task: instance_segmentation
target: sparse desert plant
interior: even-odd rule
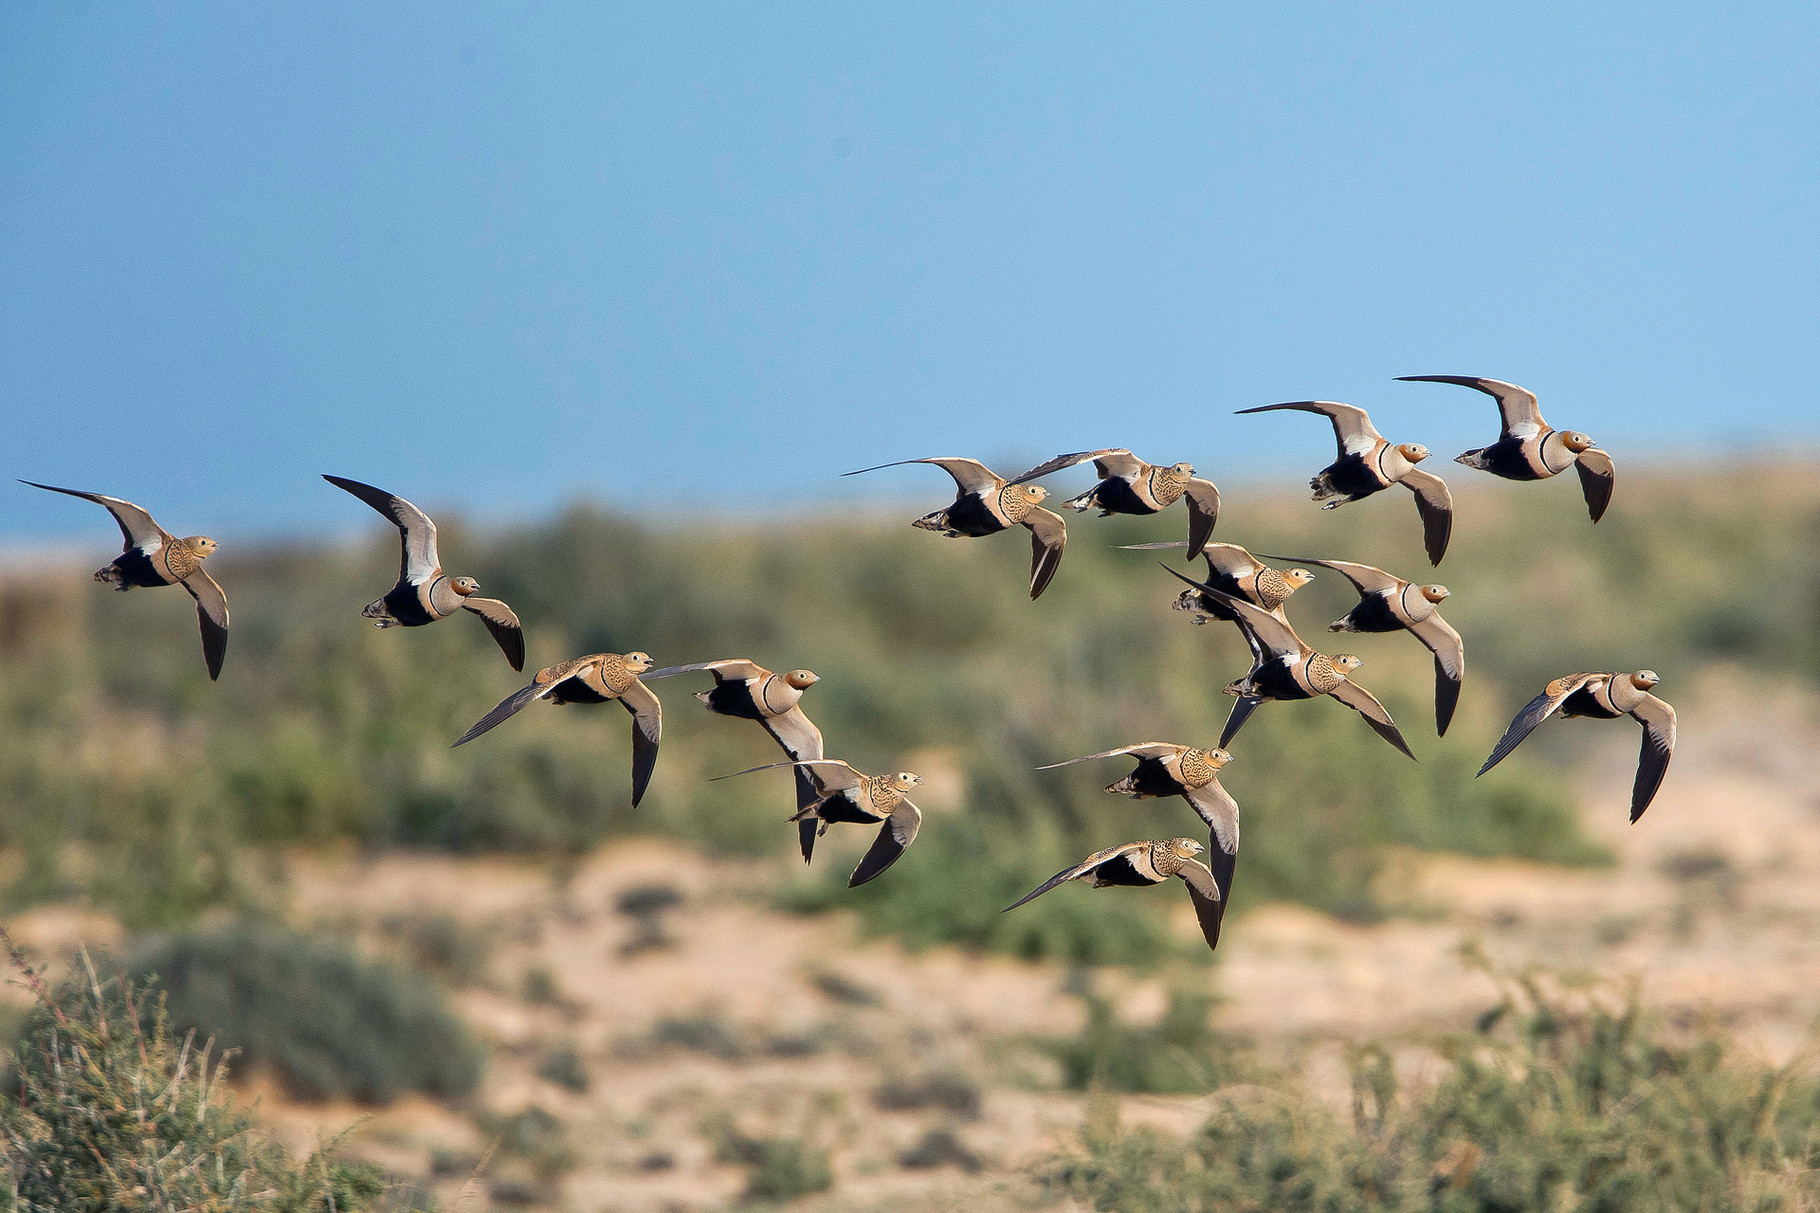
[[[1077,1036],[1038,1041],[1038,1047],[1061,1063],[1064,1085],[1070,1088],[1158,1094],[1202,1093],[1235,1075],[1244,1059],[1240,1045],[1211,1026],[1212,997],[1204,992],[1180,986],[1169,990],[1165,1011],[1157,1024],[1133,1025],[1122,1018],[1113,1002],[1089,988],[1084,978],[1077,978],[1074,991],[1085,1001],[1088,1019]]]
[[[910,1077],[893,1078],[881,1084],[874,1092],[873,1099],[876,1106],[883,1110],[898,1111],[914,1111],[937,1109],[965,1119],[978,1119],[982,1109],[982,1097],[979,1083],[955,1070],[941,1070]]]
[[[743,1203],[785,1202],[830,1189],[834,1183],[829,1151],[803,1136],[754,1136],[741,1132],[730,1115],[723,1112],[709,1116],[701,1129],[712,1145],[716,1160],[749,1168]]]
[[[590,1069],[573,1044],[561,1043],[549,1049],[538,1066],[537,1075],[574,1093],[586,1093],[591,1083]]]
[[[349,1098],[379,1105],[411,1091],[445,1097],[464,1096],[478,1084],[483,1060],[482,1047],[452,1011],[439,988],[423,975],[364,959],[338,941],[311,937],[271,924],[243,920],[141,940],[131,951],[128,973],[160,976],[166,991],[166,1005],[174,1030],[193,1030],[238,1050],[248,1067],[268,1067],[299,1098]]]

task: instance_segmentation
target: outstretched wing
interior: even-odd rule
[[[1349,679],[1342,678],[1340,684],[1330,693],[1331,697],[1360,713],[1373,729],[1395,748],[1413,760],[1416,760],[1388,712],[1366,689]]]
[[[712,672],[718,682],[724,680],[742,681],[763,675],[770,672],[747,659],[724,659],[715,661],[686,664],[649,671],[639,677],[645,681],[663,678],[685,673],[705,670]]]
[[[125,500],[92,492],[69,489],[21,480],[27,485],[84,499],[104,506],[114,518],[122,534],[126,551],[139,548],[149,553],[156,551],[163,545],[167,534],[143,508]]]
[[[462,608],[480,616],[515,671],[523,671],[525,647],[521,625],[514,612],[503,601],[469,595],[461,601]]]
[[[1234,597],[1205,583],[1198,582],[1164,565],[1165,569],[1173,576],[1198,589],[1231,610],[1272,657],[1280,657],[1285,655],[1300,656],[1305,647],[1290,625],[1275,615],[1248,601]]]
[[[1424,526],[1425,551],[1432,564],[1438,566],[1444,556],[1450,539],[1453,517],[1453,507],[1450,493],[1441,477],[1416,469],[1404,474],[1400,482],[1414,493],[1416,506]]]
[[[429,581],[440,568],[435,524],[422,510],[402,498],[366,484],[337,476],[324,474],[324,479],[358,498],[394,523],[400,529],[402,549],[400,579],[414,585]]]
[[[1477,774],[1481,776],[1508,756],[1532,731],[1557,710],[1565,699],[1586,685],[1589,680],[1600,675],[1594,673],[1581,673],[1555,680],[1540,694],[1531,700],[1515,717]]]
[[[1135,744],[1103,752],[1075,758],[1056,763],[1038,767],[1037,770],[1055,769],[1069,765],[1124,755],[1130,755],[1141,759],[1160,758],[1180,753],[1185,747],[1169,743],[1148,742]]]
[[[1107,861],[1151,846],[1147,840],[1123,844],[1097,852],[1076,865],[1057,873],[1031,892],[1009,906],[1003,912],[1013,910],[1067,881],[1080,878]]]
[[[953,477],[961,494],[986,493],[1003,487],[1005,482],[976,460],[957,457],[934,457],[921,459],[896,461],[850,472],[842,475],[855,475],[884,468],[918,463],[931,464],[941,467]]]
[[[1239,842],[1239,809],[1237,803],[1216,779],[1200,788],[1188,790],[1183,796],[1212,831],[1212,838],[1217,849],[1228,854],[1236,854]]]
[[[811,770],[825,793],[830,794],[858,786],[865,777],[843,761],[821,759],[768,764],[712,778],[716,781],[765,770],[787,767],[805,767]]]
[[[1039,507],[1033,507],[1021,523],[1030,530],[1032,537],[1032,567],[1030,589],[1030,597],[1034,600],[1042,594],[1059,567],[1067,537],[1065,522],[1059,515]]]
[[[199,567],[181,583],[196,601],[205,660],[211,680],[217,679],[224,659],[228,639],[229,613],[224,593],[219,586],[203,568]]]
[[[636,808],[653,774],[661,736],[662,716],[661,704],[653,692],[635,677],[630,687],[618,699],[634,717],[632,733],[633,748],[632,805]]]
[[[1502,433],[1504,437],[1527,438],[1536,436],[1546,424],[1542,419],[1536,395],[1517,385],[1488,378],[1444,375],[1398,377],[1398,381],[1446,383],[1470,388],[1491,396],[1497,401],[1501,416]]]
[[[1191,478],[1185,488],[1184,495],[1190,518],[1190,530],[1188,542],[1188,554],[1190,560],[1202,554],[1216,524],[1220,506],[1220,496],[1217,488],[1212,482],[1198,478]]]
[[[502,701],[456,741],[451,748],[461,746],[492,729],[531,703],[550,694],[567,679],[554,679],[547,683],[533,682]]]
[[[1238,411],[1240,415],[1281,410],[1305,411],[1328,417],[1332,422],[1340,454],[1366,454],[1384,440],[1372,424],[1364,409],[1342,403],[1329,401],[1296,401],[1276,404]]]
[[[774,717],[761,718],[760,723],[787,754],[794,760],[821,760],[824,756],[824,739],[820,731],[798,705]],[[799,812],[821,799],[811,768],[797,767],[795,772],[796,802]],[[798,822],[800,847],[806,863],[810,860],[819,823],[811,815]]]
[[[1209,852],[1209,863],[1203,867],[1196,859],[1187,862],[1209,873],[1213,883],[1215,895],[1210,897],[1203,892],[1204,882],[1198,875],[1190,877],[1185,866],[1182,875],[1205,940],[1210,949],[1216,949],[1236,867],[1236,852],[1229,854],[1216,849]]]
[[[1107,448],[1098,450],[1071,453],[1059,455],[1026,471],[1007,482],[1014,485],[1039,478],[1089,460],[1101,464],[1105,474],[1119,475],[1129,473],[1134,474],[1143,467],[1143,462],[1133,457],[1129,451],[1123,448]]]
[[[1409,626],[1408,630],[1433,653],[1435,668],[1435,699],[1437,736],[1444,736],[1454,714],[1460,694],[1464,671],[1463,641],[1458,633],[1437,611],[1426,618]]]
[[[1266,554],[1264,558],[1288,564],[1312,565],[1333,570],[1350,580],[1363,597],[1371,593],[1392,592],[1399,590],[1405,583],[1401,579],[1373,566],[1352,562]]]
[[[1649,806],[1662,782],[1671,758],[1676,739],[1677,720],[1674,708],[1659,698],[1646,694],[1640,704],[1631,710],[1630,715],[1641,723],[1644,729],[1632,799],[1630,820],[1635,823]]]
[[[910,800],[902,799],[896,806],[881,827],[872,845],[850,877],[849,888],[855,888],[877,877],[898,860],[917,835],[922,819],[920,811]]]
[[[1575,465],[1592,522],[1597,523],[1606,511],[1615,487],[1615,466],[1609,454],[1594,446],[1577,455]]]
[[[1237,734],[1251,715],[1263,701],[1259,698],[1251,695],[1242,695],[1237,698],[1225,725],[1218,743],[1222,749],[1226,748]]]

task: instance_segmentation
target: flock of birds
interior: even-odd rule
[[[1236,701],[1216,747],[1144,742],[1060,762],[1043,769],[1113,758],[1135,759],[1135,769],[1105,791],[1138,799],[1182,797],[1210,830],[1208,846],[1188,837],[1128,842],[1098,852],[1051,877],[1008,910],[1076,879],[1099,887],[1184,881],[1208,946],[1215,948],[1236,865],[1240,808],[1218,779],[1232,757],[1226,748],[1262,703],[1330,697],[1358,712],[1372,729],[1404,755],[1415,758],[1383,704],[1350,676],[1363,664],[1355,655],[1322,655],[1300,639],[1283,608],[1315,576],[1304,568],[1272,569],[1239,545],[1211,542],[1221,503],[1218,489],[1187,464],[1153,465],[1120,448],[1063,454],[1007,481],[974,459],[937,457],[877,465],[934,464],[954,477],[956,499],[912,524],[950,537],[982,537],[1023,525],[1033,538],[1030,597],[1039,597],[1057,572],[1067,538],[1063,517],[1041,507],[1048,490],[1031,482],[1091,460],[1099,479],[1064,506],[1102,514],[1156,514],[1183,500],[1189,520],[1187,541],[1133,545],[1142,549],[1184,548],[1207,563],[1205,581],[1167,570],[1188,585],[1173,604],[1200,623],[1234,623],[1251,648],[1252,668],[1225,689]],[[793,771],[799,846],[805,863],[831,823],[879,825],[875,840],[850,877],[849,888],[865,884],[886,871],[916,839],[923,815],[908,796],[922,781],[911,771],[871,776],[826,755],[823,735],[801,706],[818,677],[806,668],[778,674],[743,657],[657,668],[647,653],[589,654],[542,669],[528,685],[496,705],[453,744],[468,744],[540,699],[555,704],[620,703],[632,716],[632,805],[637,806],[653,774],[661,735],[662,707],[648,682],[704,672],[714,685],[696,695],[713,714],[757,721],[788,758],[734,774],[787,768]],[[476,580],[443,571],[434,521],[406,499],[356,480],[324,476],[393,522],[400,534],[401,562],[397,584],[360,613],[381,628],[426,626],[465,610],[482,619],[514,670],[523,671],[526,647],[519,619],[505,602],[480,596]],[[1378,432],[1363,409],[1332,401],[1297,401],[1241,411],[1300,410],[1329,418],[1338,444],[1337,458],[1309,481],[1316,500],[1329,510],[1400,484],[1413,492],[1431,565],[1441,563],[1452,531],[1452,499],[1442,479],[1417,467],[1430,453],[1420,444],[1392,444]],[[1574,673],[1554,680],[1517,714],[1479,773],[1491,769],[1549,716],[1611,719],[1629,714],[1644,727],[1629,816],[1640,818],[1663,779],[1676,740],[1676,712],[1651,692],[1660,679],[1647,671]],[[1503,381],[1459,376],[1411,376],[1409,380],[1462,385],[1494,397],[1503,419],[1499,441],[1456,457],[1456,462],[1512,480],[1546,480],[1574,467],[1595,524],[1608,507],[1616,481],[1613,460],[1583,432],[1555,430],[1543,420],[1533,393]],[[121,528],[125,550],[94,577],[122,590],[182,584],[196,601],[209,678],[218,678],[226,652],[230,616],[224,592],[202,566],[218,545],[208,536],[174,537],[137,504],[101,494],[23,482],[104,505]],[[1410,632],[1434,655],[1436,734],[1446,734],[1466,670],[1462,639],[1438,611],[1450,591],[1350,561],[1266,555],[1266,559],[1334,571],[1354,585],[1360,604],[1328,628],[1334,632]]]

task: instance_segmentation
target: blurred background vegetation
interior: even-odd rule
[[[257,913],[287,847],[337,845],[537,854],[559,864],[616,835],[660,832],[775,875],[773,897],[806,913],[841,905],[912,945],[951,941],[1027,956],[1120,963],[1171,954],[1157,897],[1061,895],[1014,916],[997,911],[1047,874],[1104,845],[1199,828],[1180,803],[1116,801],[1100,790],[1123,773],[1116,761],[1038,773],[1039,764],[1146,739],[1212,744],[1231,702],[1220,690],[1248,664],[1237,632],[1169,609],[1180,586],[1156,565],[1181,553],[1120,551],[1116,545],[1177,537],[1185,520],[1074,518],[1062,572],[1040,602],[1026,600],[1023,535],[951,542],[908,528],[920,501],[866,519],[638,521],[579,506],[547,524],[486,531],[443,520],[444,558],[516,608],[528,631],[531,669],[586,652],[646,649],[661,665],[736,656],[823,675],[804,703],[836,755],[866,769],[923,772],[928,829],[886,879],[849,893],[844,878],[869,831],[837,828],[809,872],[795,859],[785,772],[714,783],[708,778],[780,757],[759,728],[710,715],[689,698],[706,678],[686,676],[655,684],[669,711],[656,777],[641,809],[628,806],[629,720],[620,710],[536,707],[474,744],[451,751],[451,740],[520,682],[475,620],[382,633],[357,615],[394,577],[397,541],[379,527],[362,547],[225,548],[210,564],[234,605],[233,647],[219,685],[203,677],[189,602],[177,593],[106,594],[85,577],[111,546],[105,525],[81,561],[10,572],[0,584],[0,846],[15,858],[2,895],[11,910],[49,899],[86,899],[136,929],[177,927],[215,905]],[[1378,877],[1397,847],[1596,865],[1603,853],[1578,830],[1559,761],[1584,749],[1597,725],[1544,730],[1482,781],[1471,776],[1512,712],[1548,679],[1570,670],[1655,667],[1670,701],[1692,694],[1700,669],[1718,663],[1767,680],[1810,677],[1820,665],[1820,493],[1799,469],[1685,478],[1669,472],[1623,476],[1619,509],[1594,528],[1571,486],[1462,485],[1454,545],[1440,571],[1421,562],[1414,509],[1397,493],[1324,514],[1297,496],[1229,487],[1216,538],[1264,552],[1359,559],[1455,591],[1443,610],[1466,638],[1469,672],[1460,714],[1448,739],[1434,738],[1429,655],[1406,635],[1332,637],[1324,628],[1357,600],[1336,575],[1324,573],[1288,607],[1305,640],[1366,659],[1358,678],[1389,706],[1422,761],[1409,763],[1334,703],[1267,705],[1235,743],[1225,778],[1246,824],[1233,910],[1279,898],[1366,920],[1399,908]]]

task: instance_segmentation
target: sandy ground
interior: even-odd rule
[[[744,1191],[746,1168],[715,1160],[709,1126],[719,1120],[750,1136],[798,1136],[833,1147],[835,1186],[803,1209],[1015,1209],[1035,1198],[1028,1169],[1081,1121],[1084,1098],[1056,1091],[1050,1064],[1018,1038],[1074,1032],[1082,1014],[1059,969],[943,950],[915,954],[857,937],[850,921],[772,913],[735,867],[704,864],[663,842],[603,849],[560,885],[540,865],[418,857],[293,857],[290,882],[294,919],[351,933],[376,950],[393,947],[400,919],[449,918],[489,943],[485,965],[456,998],[493,1050],[483,1089],[462,1109],[415,1098],[382,1110],[292,1103],[255,1075],[242,1084],[280,1135],[302,1146],[349,1129],[348,1147],[463,1209],[534,1207],[636,1213],[728,1207]],[[1338,1081],[1341,1042],[1462,1028],[1496,1000],[1491,980],[1460,961],[1461,944],[1474,941],[1498,964],[1636,977],[1652,1002],[1674,1016],[1716,1016],[1777,1059],[1800,1047],[1820,1012],[1820,776],[1813,769],[1820,710],[1794,693],[1765,704],[1713,683],[1682,721],[1682,739],[1665,789],[1639,826],[1625,824],[1638,731],[1627,723],[1571,722],[1604,734],[1581,776],[1588,829],[1614,849],[1616,866],[1588,871],[1416,855],[1393,867],[1398,897],[1426,912],[1372,926],[1347,925],[1293,906],[1267,906],[1231,924],[1209,981],[1220,999],[1219,1025],[1304,1062],[1314,1082]],[[50,908],[14,920],[15,936],[44,955],[115,936],[108,920]],[[532,1107],[554,1116],[567,1158],[560,1166],[502,1148],[475,1174],[505,1118]],[[981,1089],[979,1108],[880,1108],[880,1088],[951,1073],[968,1074]],[[663,919],[668,946],[630,950],[640,927],[615,904],[627,888],[674,884],[683,898]],[[1187,1130],[1206,1113],[1205,1099],[1128,1098],[1123,1115]],[[900,1157],[933,1130],[950,1130],[980,1166],[904,1167]],[[571,1050],[589,1074],[585,1091],[539,1076],[556,1050]],[[1127,1008],[1138,1017],[1161,1009],[1160,978],[1130,988]],[[665,1020],[684,1023],[683,1044],[653,1037]]]

